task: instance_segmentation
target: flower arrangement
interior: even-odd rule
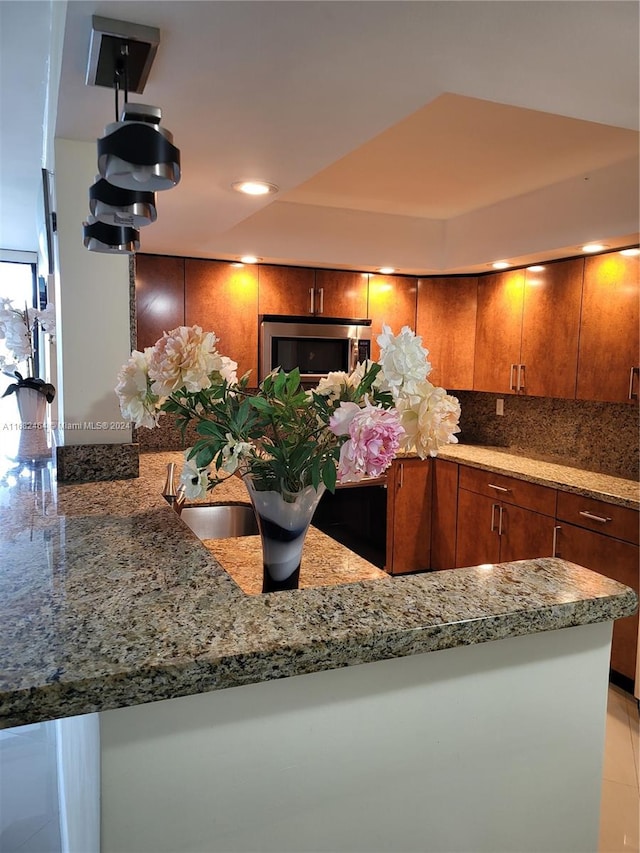
[[[51,335],[55,333],[55,310],[53,305],[49,304],[42,310],[30,308],[25,304],[24,310],[15,307],[9,299],[3,297],[0,301],[0,339],[4,340],[5,344],[15,361],[10,364],[5,356],[0,354],[0,367],[4,373],[16,378],[17,381],[9,385],[2,396],[17,392],[18,388],[30,388],[44,395],[50,404],[55,398],[55,389],[52,384],[33,376],[35,359],[33,341],[39,327]],[[28,376],[24,377],[18,370],[18,363],[26,360]]]
[[[249,373],[238,380],[235,362],[218,352],[216,335],[197,326],[175,328],[143,352],[134,351],[119,373],[116,390],[122,414],[137,427],[155,428],[162,413],[173,413],[183,433],[190,422],[195,422],[199,438],[186,452],[186,465],[181,477],[188,498],[197,498],[233,473],[250,474],[256,491],[276,491],[283,495],[322,485],[333,492],[337,482],[354,482],[368,476],[381,476],[399,451],[415,452],[422,458],[436,455],[439,445],[457,442],[460,403],[443,389],[432,385],[427,378],[431,368],[420,338],[406,326],[395,336],[387,325],[377,339],[381,349],[379,362],[359,364],[351,374],[331,373],[313,389],[302,388],[298,371],[274,371],[262,381],[256,394],[248,388]]]

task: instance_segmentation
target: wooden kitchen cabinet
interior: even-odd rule
[[[456,540],[456,566],[460,567],[550,556],[553,552],[557,490],[480,469],[460,465]]]
[[[185,324],[184,258],[156,255],[136,254],[135,259],[136,329],[137,342],[136,347],[139,351],[154,345],[163,333]]]
[[[631,587],[638,593],[639,585],[638,511],[568,494],[560,493],[558,503],[558,522],[556,556],[583,566]],[[614,621],[611,658],[611,669],[633,682],[635,678],[639,621],[637,614]]]
[[[614,252],[586,258],[584,278],[576,395],[578,399],[614,402],[637,402],[640,369],[639,340],[639,258]]]
[[[431,528],[432,460],[421,460],[417,458],[401,458],[394,460],[388,472],[387,517],[387,556],[385,570],[393,575],[430,569]]]
[[[238,266],[229,262],[192,259],[185,259],[185,317],[187,325],[197,324],[207,331],[214,331],[218,339],[217,348],[221,354],[226,355],[238,363],[238,378],[251,369],[250,386],[257,386],[258,328],[257,318],[258,310],[258,279],[256,267],[251,265]]]
[[[371,275],[369,279],[369,293],[368,316],[372,321],[372,335],[371,356],[372,360],[377,361],[380,353],[377,338],[382,332],[383,323],[390,326],[394,334],[398,334],[403,326],[408,326],[415,331],[416,319],[417,289],[417,279],[412,277],[385,275]]]
[[[431,569],[436,570],[451,569],[455,567],[456,547],[456,534],[458,503],[458,471],[459,467],[457,463],[439,458],[432,460],[433,470],[432,501],[431,542]]]
[[[450,390],[471,390],[473,386],[475,339],[477,304],[477,277],[459,276],[452,277],[422,278],[418,280],[416,326],[416,333],[422,337],[424,346],[429,350],[429,360],[432,365],[429,381]]]
[[[260,265],[258,269],[259,292],[258,301],[258,314],[273,314],[293,316],[313,315],[315,311],[315,271],[309,268],[266,265]]]
[[[479,278],[475,350],[474,390],[507,394],[511,393],[573,399],[575,395],[584,260],[580,258],[546,264],[542,270],[515,270]]]
[[[315,274],[314,297],[315,313],[320,316],[339,318],[356,319],[367,318],[368,296],[368,274],[364,273],[336,270],[316,269]]]
[[[575,399],[584,259],[578,259],[546,264],[542,271],[525,270],[521,350],[519,361],[521,365],[521,380],[519,392],[527,395]]]
[[[512,270],[480,277],[477,286],[477,309],[474,360],[473,390],[508,394],[517,392],[517,367],[520,362],[522,315],[524,292],[524,270]]]

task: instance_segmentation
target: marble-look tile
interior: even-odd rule
[[[638,853],[640,847],[638,814],[639,810],[638,792],[635,787],[604,779],[602,785],[601,808],[601,818],[598,849],[600,853]]]

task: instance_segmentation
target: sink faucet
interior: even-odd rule
[[[180,514],[186,498],[184,486],[180,485],[176,491],[175,484],[175,463],[172,462],[167,465],[167,473],[165,483],[162,492],[163,497],[176,512]]]

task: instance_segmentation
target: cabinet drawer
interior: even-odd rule
[[[500,474],[460,465],[459,484],[460,488],[475,492],[495,499],[502,502],[512,504],[544,514],[554,516],[556,512],[556,490]]]
[[[639,544],[639,514],[636,510],[611,504],[594,499],[560,491],[558,495],[557,518],[588,529],[635,544]]]

